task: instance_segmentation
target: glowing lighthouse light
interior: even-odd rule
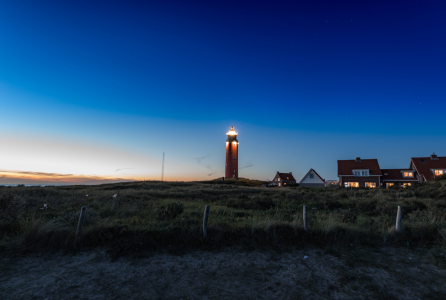
[[[237,138],[238,133],[235,131],[233,126],[232,125],[230,131],[226,133],[228,137],[226,141],[226,156],[225,177],[227,178],[231,177],[236,178],[238,178],[238,143],[239,145]]]

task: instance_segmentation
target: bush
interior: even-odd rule
[[[243,209],[248,209],[267,210],[274,207],[275,205],[272,199],[266,199],[262,197],[255,196],[250,198],[248,196],[244,195],[240,195],[235,199],[231,199],[227,201],[226,206],[230,208]]]
[[[160,220],[173,219],[175,218],[182,213],[184,209],[184,205],[181,203],[169,203],[169,204],[161,206],[155,210],[155,214],[157,219]]]

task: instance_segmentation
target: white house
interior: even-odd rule
[[[318,174],[314,169],[310,169],[307,174],[303,177],[299,184],[302,187],[324,187],[325,185],[325,180],[321,178]]]

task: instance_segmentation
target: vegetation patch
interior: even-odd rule
[[[82,248],[104,248],[115,257],[145,251],[165,250],[176,253],[197,250],[216,250],[234,246],[251,250],[269,248],[278,250],[308,246],[342,249],[360,245],[368,246],[423,247],[432,252],[430,258],[435,264],[444,266],[446,245],[446,180],[439,180],[403,189],[348,189],[333,187],[324,189],[294,188],[263,188],[260,181],[218,179],[207,182],[133,182],[92,186],[0,187],[0,252],[5,255],[33,251],[77,251]],[[75,234],[82,206],[87,206],[85,222],[81,236],[75,246]],[[203,239],[202,230],[204,206],[210,204],[207,237]],[[395,232],[396,212],[399,205],[403,207],[402,231]],[[308,232],[303,230],[302,205],[307,205]]]

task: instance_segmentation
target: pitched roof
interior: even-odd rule
[[[343,175],[353,175],[353,170],[360,169],[368,169],[370,175],[382,175],[377,159],[361,159],[360,161],[352,160],[339,160],[337,161],[338,165],[338,176]]]
[[[412,171],[413,173],[413,170],[409,169],[381,169],[383,175],[382,179],[383,181],[398,180],[417,181],[418,181],[418,179],[414,173],[414,178],[408,178],[403,177],[403,175],[402,171]]]
[[[296,181],[292,174],[293,173],[279,173],[278,171],[277,175],[278,174],[282,181]]]
[[[419,176],[423,175],[424,178],[428,181],[433,180],[435,177],[431,169],[446,169],[446,157],[436,157],[439,159],[431,159],[431,157],[419,157],[415,158],[411,158],[411,162],[410,167],[415,166],[415,170],[418,172]],[[423,159],[426,162],[422,162]]]
[[[325,184],[325,179],[322,178],[315,170],[311,168],[307,173],[301,180],[300,183],[306,178],[311,171],[313,171]]]

